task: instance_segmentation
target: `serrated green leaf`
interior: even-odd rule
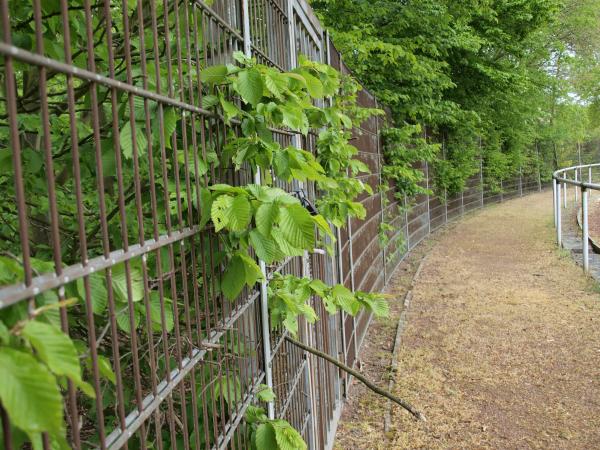
[[[231,301],[235,300],[242,290],[246,282],[246,275],[244,262],[242,260],[238,255],[234,255],[229,262],[222,277],[221,289],[226,298]]]
[[[82,380],[80,367],[78,353],[72,340],[58,328],[52,325],[37,321],[31,319],[24,327],[21,334],[32,346],[36,351],[39,358],[44,361],[54,374],[68,377],[89,396],[94,396],[94,389]]]
[[[229,223],[229,216],[228,211],[230,210],[233,203],[233,197],[226,195],[221,195],[215,199],[212,203],[211,212],[211,218],[215,227],[215,231],[219,231],[225,228]]]
[[[200,200],[201,204],[200,208],[201,212],[201,216],[199,224],[199,227],[202,228],[207,224],[211,217],[211,211],[213,200],[211,192],[206,188],[202,187],[200,190]]]
[[[127,304],[118,302],[116,305],[117,312],[116,317],[117,324],[120,329],[128,334],[131,334],[131,327],[129,315],[129,309]],[[135,329],[139,328],[140,320],[140,313],[135,307],[133,311],[134,325]]]
[[[241,259],[244,264],[245,276],[245,280],[247,285],[251,287],[258,281],[263,279],[263,275],[261,270],[256,261],[246,254],[242,253],[238,253],[238,255]]]
[[[314,223],[308,211],[300,205],[296,204],[285,208],[281,208],[279,212],[279,218],[278,220],[281,232],[285,238],[293,247],[300,248],[307,250],[313,250],[315,240],[314,227]]]
[[[113,370],[109,359],[102,355],[98,355],[98,366],[100,374],[111,382],[112,384],[116,384],[116,376]]]
[[[255,219],[256,227],[261,234],[266,237],[269,236],[274,224],[277,220],[280,206],[276,203],[262,203],[257,209],[255,215]]]
[[[262,233],[255,229],[250,231],[249,238],[250,236],[250,243],[254,249],[258,258],[264,261],[268,264],[283,259],[284,256],[282,252],[274,239],[270,237],[265,237]]]
[[[95,273],[90,274],[88,278],[90,286],[92,309],[95,314],[103,314],[106,308],[108,300],[108,295],[106,286],[104,273],[95,272]],[[86,297],[83,277],[77,280],[77,291],[81,299],[85,302]]]
[[[307,89],[311,97],[318,99],[323,97],[323,85],[320,80],[306,71],[302,71],[302,75],[306,81]]]
[[[273,229],[271,233],[272,238],[276,241],[277,244],[285,256],[301,256],[304,254],[304,250],[300,248],[297,248],[291,245],[284,236],[282,232],[278,229]]]
[[[171,138],[176,129],[177,121],[178,120],[176,112],[174,108],[170,107],[164,109],[163,118],[164,134],[165,144],[168,149],[172,148],[172,140]]]
[[[238,73],[238,77],[234,86],[236,90],[244,100],[254,106],[256,106],[261,100],[263,92],[263,82],[260,73],[254,69],[246,69],[248,70],[243,70]]]
[[[224,112],[226,122],[228,122],[238,116],[241,112],[238,107],[234,104],[224,99],[220,99],[220,102]]]
[[[280,450],[306,450],[307,446],[301,436],[287,421],[279,419],[272,421],[272,423],[275,433],[276,442]]]
[[[278,450],[278,445],[274,428],[270,423],[263,423],[257,427],[255,439],[256,445],[257,450]]]
[[[331,238],[334,243],[336,240],[335,236],[332,231],[327,221],[320,214],[316,214],[318,215],[311,216],[316,225]]]
[[[152,291],[150,295],[150,314],[153,325],[153,331],[160,331],[164,328],[169,333],[173,330],[174,324],[174,318],[172,300],[165,297],[163,298],[164,306],[164,316],[165,322],[163,327],[161,309],[160,292]]]
[[[207,109],[209,109],[219,104],[219,99],[217,96],[213,95],[206,95],[202,97],[202,108]]]
[[[123,156],[127,159],[131,159],[133,156],[133,143],[131,125],[130,121],[128,120],[120,131],[119,138],[120,145]],[[135,128],[136,144],[138,155],[142,156],[147,148],[147,141],[145,132],[142,125],[138,123]]]
[[[338,285],[333,286],[331,293],[332,297],[340,308],[349,314],[353,316],[357,314],[360,309],[360,303],[356,299],[353,293],[349,289],[342,285]]]
[[[244,231],[250,223],[252,210],[249,202],[246,196],[240,195],[234,197],[232,203],[228,226],[233,231]]]
[[[128,302],[128,285],[125,267],[125,263],[119,263],[112,268],[112,286],[118,300],[122,302]],[[141,272],[138,268],[130,266],[130,278],[132,301],[135,302],[141,301],[144,297],[144,292],[143,277]]]
[[[36,360],[31,354],[4,347],[0,349],[0,400],[7,412],[12,424],[28,433],[38,433],[46,431],[63,430],[63,404],[61,395],[54,377],[46,366]]]
[[[228,71],[227,67],[223,65],[215,65],[203,69],[200,73],[200,80],[205,83],[214,84],[219,84],[225,81]]]
[[[256,395],[259,401],[266,402],[270,402],[274,401],[276,397],[272,389],[267,386],[268,385],[262,384],[261,383],[258,388]]]
[[[246,423],[250,424],[268,420],[265,410],[262,408],[251,405],[249,405],[244,416]]]

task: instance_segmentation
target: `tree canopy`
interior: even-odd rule
[[[459,178],[468,177],[480,142],[486,170],[498,177],[508,177],[527,164],[545,164],[545,171],[571,161],[579,144],[587,144],[590,151],[600,115],[600,2],[596,0],[473,0],[458,2],[447,0],[319,0],[312,3],[331,33],[347,64],[361,81],[383,102],[390,106],[396,123],[421,123],[431,127],[445,139],[448,159],[458,168]]]

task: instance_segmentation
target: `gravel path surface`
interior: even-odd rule
[[[533,448],[600,449],[600,290],[596,283],[585,277],[567,254],[556,249],[553,238],[551,193],[545,192],[491,207],[465,219],[434,237],[427,245],[428,255],[414,289],[398,359],[395,392],[420,408],[429,420],[418,424],[400,409],[393,408],[391,431],[383,433],[383,419],[388,403],[354,385],[340,426],[336,448],[343,449],[421,448],[426,449],[522,449]],[[386,386],[389,379],[389,357],[395,330],[392,321],[377,324],[370,333],[363,355],[363,370],[373,379]],[[398,272],[390,287],[400,303],[407,284],[408,268]]]

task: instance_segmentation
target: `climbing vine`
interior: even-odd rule
[[[330,224],[341,226],[351,217],[364,218],[365,210],[356,197],[372,190],[356,176],[369,171],[365,164],[354,158],[358,151],[349,142],[352,128],[377,110],[366,110],[356,107],[357,83],[326,65],[300,58],[298,69],[286,73],[264,65],[235,52],[235,64],[209,66],[198,76],[205,86],[201,106],[223,120],[228,129],[219,149],[209,144],[202,154],[184,148],[175,131],[191,126],[172,109],[123,97],[118,112],[124,124],[120,129],[102,128],[102,167],[95,167],[93,158],[84,161],[85,180],[94,180],[98,170],[137,160],[145,177],[149,177],[150,162],[166,165],[164,154],[150,152],[150,145],[173,151],[177,162],[205,179],[200,189],[182,193],[166,177],[155,185],[139,186],[127,170],[116,191],[127,198],[124,212],[134,217],[141,206],[143,224],[158,235],[169,229],[163,219],[198,213],[200,228],[213,225],[216,252],[207,273],[194,275],[206,295],[221,295],[234,301],[246,286],[253,287],[259,282],[268,282],[271,325],[297,334],[299,316],[311,322],[319,319],[310,303],[319,297],[330,314],[342,310],[353,315],[364,309],[383,317],[389,310],[383,295],[351,291],[341,285],[329,286],[317,280],[276,274],[268,281],[257,263],[257,258],[271,266],[322,247],[330,251],[335,238]],[[20,446],[29,441],[34,448],[42,448],[41,432],[46,432],[54,448],[69,448],[63,411],[62,393],[71,385],[85,393],[79,399],[85,411],[95,411],[95,396],[102,395],[107,421],[113,421],[124,396],[134,396],[134,387],[126,385],[124,393],[116,390],[119,373],[113,371],[104,340],[106,334],[132,336],[144,323],[148,331],[168,333],[186,325],[181,309],[196,307],[182,304],[175,292],[174,273],[178,264],[195,251],[187,241],[178,255],[168,247],[88,276],[66,286],[60,296],[51,291],[0,310],[0,375],[11,382],[0,385],[0,400],[10,420],[13,445]],[[284,420],[269,420],[260,407],[250,407],[245,417],[256,448],[304,448],[300,435]],[[241,399],[241,382],[236,375],[217,378],[215,389],[206,393],[201,386],[212,381],[213,373],[207,369],[199,372],[194,390],[209,414],[228,416]],[[61,257],[69,265],[78,259],[77,227],[74,206],[65,201],[72,185],[69,160],[55,162],[65,181],[57,187],[65,244]],[[7,241],[0,259],[0,277],[3,285],[23,282],[25,275],[18,245]],[[31,262],[36,275],[55,271],[50,244],[41,235]],[[26,164],[28,189],[44,190],[39,149],[25,150],[24,155],[40,164]],[[283,129],[297,137],[297,144],[309,135],[317,142],[314,154],[295,145],[283,145],[273,137],[273,129]],[[252,183],[236,185],[221,183],[215,168],[262,175]],[[118,195],[112,195],[115,179],[105,178],[108,225],[119,218]],[[102,330],[94,357],[86,338],[86,317],[91,313]],[[63,148],[68,119],[63,110],[53,124],[50,138]],[[138,232],[133,219],[123,229],[109,228],[111,241],[117,246]],[[100,253],[102,245],[97,228],[90,219],[85,228],[91,255]],[[245,351],[233,332],[225,332],[218,345],[231,354]],[[14,204],[2,209],[3,231],[17,229]],[[33,115],[22,123],[24,139],[40,132],[39,117]],[[84,419],[86,442],[97,443],[99,437],[90,425],[97,418],[94,412]],[[156,202],[153,196],[164,197],[164,204],[155,204],[160,221],[144,213],[145,202]],[[93,133],[86,120],[79,121],[84,143],[92,149]],[[32,217],[42,222],[48,210],[47,204],[31,204]],[[306,199],[305,185],[313,182],[320,195],[314,206]],[[10,195],[10,173],[0,163],[0,184]],[[85,208],[95,214],[101,204],[92,194],[83,198]],[[95,390],[82,379],[92,373],[96,365],[101,389]],[[170,360],[157,358],[160,371],[178,366],[173,355]],[[187,437],[208,446],[213,437],[199,434]],[[276,185],[281,182],[293,183],[297,192],[287,192]],[[267,390],[256,396],[259,401],[273,401]],[[162,136],[147,125],[155,120],[160,124]],[[132,355],[122,355],[121,366],[131,365]],[[159,72],[154,85],[167,89]],[[224,268],[223,277],[210,275],[215,268]],[[93,182],[85,181],[84,191],[94,192]],[[142,366],[140,377],[155,377]],[[209,363],[217,357],[209,353],[205,358]],[[171,296],[164,285],[171,279]],[[70,311],[68,323],[63,313],[68,306]],[[165,274],[150,280],[148,273]],[[172,445],[167,435],[163,445]]]

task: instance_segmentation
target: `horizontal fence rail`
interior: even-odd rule
[[[270,329],[266,284],[246,288],[234,302],[226,301],[221,292],[224,248],[207,218],[202,196],[213,183],[240,185],[263,180],[265,174],[219,166],[218,161],[228,138],[224,119],[202,107],[202,99],[211,92],[200,80],[200,70],[211,65],[232,63],[236,50],[256,58],[258,62],[287,71],[294,68],[300,55],[329,64],[344,74],[351,73],[305,0],[183,0],[143,1],[37,0],[13,2],[0,0],[0,71],[3,87],[0,111],[0,319],[14,326],[33,316],[58,327],[72,339],[92,395],[83,395],[71,381],[60,386],[67,443],[71,448],[248,449],[251,437],[243,418],[249,406],[258,404],[256,392],[265,383],[277,394],[268,407],[269,416],[288,420],[313,449],[331,448],[349,383],[347,374],[288,343],[285,330]],[[438,192],[434,167],[418,163],[428,194],[406,199],[392,185],[381,191],[384,158],[380,133],[389,118],[373,116],[352,132],[359,157],[372,171],[362,179],[374,191],[359,198],[368,213],[365,221],[354,219],[338,230],[334,257],[317,252],[290,258],[275,268],[259,263],[268,280],[275,272],[306,276],[364,291],[382,291],[405,256],[433,231],[475,209],[543,189],[538,168],[523,169],[515,178],[492,183],[481,163],[461,193]],[[319,322],[300,324],[299,339],[354,367],[372,316],[327,315],[322,302],[312,300]],[[3,448],[20,449],[26,437],[19,434],[12,419],[0,405]],[[275,141],[316,152],[316,135],[301,136],[286,130],[271,130]],[[314,184],[274,181],[289,193],[303,188],[311,202],[318,197]],[[372,94],[363,89],[357,98],[361,107],[380,107]],[[56,446],[45,433],[27,437],[46,450]],[[430,141],[444,143],[443,138],[427,137]],[[382,223],[393,225],[382,233]]]
[[[565,225],[562,210],[567,210],[569,203],[569,192],[568,186],[572,186],[572,197],[575,205],[575,209],[581,232],[581,241],[580,245],[582,256],[582,265],[585,273],[590,273],[590,245],[589,222],[589,203],[590,191],[600,191],[600,184],[593,183],[594,176],[592,172],[597,171],[600,166],[599,162],[594,164],[581,165],[564,168],[553,172],[553,196],[554,222],[557,234],[557,242],[559,246],[564,247],[564,226],[569,223],[568,217]],[[580,212],[577,212],[577,204],[579,197],[581,202]],[[596,179],[600,176],[596,173]]]

